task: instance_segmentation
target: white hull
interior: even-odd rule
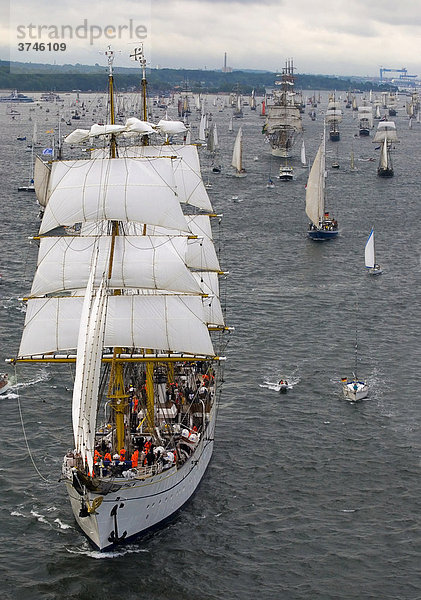
[[[358,401],[364,399],[368,396],[368,386],[366,383],[359,381],[353,381],[344,384],[343,389],[345,398],[353,402]]]
[[[165,521],[185,504],[194,493],[202,478],[210,461],[213,450],[213,439],[215,424],[215,407],[211,415],[210,421],[193,454],[179,469],[172,467],[144,480],[117,478],[112,480],[114,484],[122,484],[119,490],[102,495],[103,501],[94,514],[83,517],[79,515],[83,500],[90,504],[102,494],[87,492],[81,497],[69,479],[65,479],[73,512],[78,525],[94,545],[100,550],[110,549],[120,541],[125,541],[141,534]],[[116,534],[121,539],[116,542],[112,539]]]
[[[292,154],[291,150],[283,148],[272,148],[271,151],[272,156],[280,157],[285,158],[289,158],[293,155]]]
[[[0,388],[0,395],[5,393],[11,388],[11,384],[10,383],[6,383],[3,387]]]

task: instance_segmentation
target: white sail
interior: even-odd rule
[[[237,172],[241,172],[243,168],[242,165],[242,126],[238,131],[234,146],[232,158],[232,167],[236,168]]]
[[[107,310],[104,341],[104,347],[145,348],[166,352],[177,352],[210,356],[215,356],[207,327],[201,296],[175,295],[164,296],[156,295],[107,296]],[[18,357],[38,355],[46,353],[72,350],[76,348],[83,304],[83,298],[79,297],[28,299],[25,324]]]
[[[51,172],[51,166],[47,163],[43,161],[39,156],[36,156],[34,166],[34,183],[35,191],[37,198],[38,202],[40,206],[45,207],[47,202],[48,194],[48,185]]]
[[[359,107],[358,108],[358,117],[360,121],[360,123],[366,120],[369,128],[373,128],[373,120],[372,107],[370,106],[361,106]]]
[[[186,258],[186,263],[188,267],[204,271],[214,271],[218,272],[221,270],[214,245],[211,240],[205,237],[206,238],[201,238],[188,240],[188,244]]]
[[[323,139],[320,145],[309,174],[306,190],[306,214],[317,228],[324,213],[325,189],[325,178],[326,174],[325,167],[325,139],[323,135]]]
[[[370,269],[374,268],[376,261],[375,256],[374,233],[373,227],[372,229],[366,243],[365,248],[365,264],[366,268],[370,268]]]
[[[303,166],[307,166],[305,144],[304,140],[302,140],[301,151],[301,163]]]
[[[202,114],[199,126],[199,132],[198,139],[201,141],[206,141],[206,115],[204,114]]]
[[[131,146],[119,148],[119,153],[121,157],[129,157],[133,158],[146,157],[176,157],[182,160],[173,162],[174,172],[174,180],[179,201],[207,211],[212,213],[212,206],[204,185],[201,174],[200,163],[197,148],[191,145],[178,144],[157,146],[153,145],[143,146]],[[92,153],[92,158],[105,158],[109,155],[106,150],[100,149]]]
[[[328,105],[325,116],[325,121],[328,123],[337,122],[335,123],[340,123],[342,120],[342,111],[340,107],[340,103],[335,101],[330,101]]]
[[[218,274],[213,272],[198,272],[193,273],[193,274],[204,293],[208,295],[208,297],[203,298],[203,304],[207,323],[212,325],[223,326],[224,324],[224,318],[219,298],[219,285]]]
[[[396,128],[396,124],[392,121],[383,121],[378,124],[378,127],[373,140],[374,143],[381,142],[386,139],[390,142],[398,142]]]
[[[231,115],[229,122],[228,131],[231,132],[233,131],[233,118]]]
[[[106,299],[104,279],[95,294],[93,286],[95,268],[93,268],[86,290],[81,316],[77,342],[77,352],[76,367],[72,405],[73,429],[74,433],[75,447],[84,461],[87,460],[89,472],[93,472],[93,460],[95,441],[95,424],[97,412],[98,394],[101,366],[101,354],[104,332]]]
[[[142,236],[132,236],[128,235],[115,237],[112,275],[107,287],[121,289],[136,288],[157,289],[188,293],[200,293],[200,288],[185,265],[188,241],[186,237]],[[38,265],[31,291],[31,296],[40,296],[70,290],[82,289],[86,287],[91,269],[92,256],[97,244],[99,253],[95,274],[95,283],[97,287],[108,267],[112,237],[104,235],[95,244],[95,238],[85,236],[79,237],[46,237],[41,239],[38,260]]]
[[[69,226],[80,222],[106,219],[122,221],[128,220],[179,227],[182,231],[188,229],[176,195],[172,159],[161,158],[149,159],[115,158],[116,159],[63,161],[54,163],[50,179],[51,194],[46,207],[40,230],[40,235],[60,226]]]
[[[382,146],[380,156],[380,161],[379,165],[380,169],[385,170],[389,168],[388,151],[387,139],[386,139],[382,142]]]

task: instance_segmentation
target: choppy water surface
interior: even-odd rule
[[[261,134],[263,119],[245,107],[244,118],[233,123],[236,131],[241,123],[245,134],[244,159],[248,175],[244,180],[231,176],[230,161],[235,134],[228,134],[229,109],[220,112],[207,102],[219,129],[223,173],[211,174],[206,150],[200,150],[204,175],[213,184],[210,193],[216,211],[223,214],[223,265],[230,273],[227,285],[227,322],[237,328],[230,343],[213,460],[194,498],[165,529],[107,555],[94,552],[74,525],[64,486],[58,483],[62,456],[72,444],[70,417],[72,375],[69,367],[29,366],[15,370],[5,365],[17,385],[1,401],[0,525],[3,541],[0,551],[3,599],[87,599],[217,600],[240,600],[420,599],[421,521],[421,412],[419,401],[420,277],[419,197],[421,125],[409,129],[401,96],[396,121],[400,143],[394,153],[395,178],[383,181],[376,176],[377,153],[371,139],[355,137],[359,129],[351,110],[345,110],[339,144],[328,143],[328,207],[339,221],[341,234],[336,241],[319,244],[306,240],[305,187],[308,172],[299,165],[299,142],[292,162],[297,177],[291,182],[275,181],[276,189],[266,189],[267,178],[276,175],[281,159],[272,158]],[[45,104],[34,112],[22,105],[14,121],[0,106],[3,139],[1,160],[2,185],[0,321],[2,334],[1,360],[16,353],[25,313],[19,298],[28,293],[36,259],[36,247],[27,240],[39,227],[34,196],[16,191],[28,179],[30,158],[18,136],[31,134],[35,117],[43,146],[49,146],[48,130],[57,125],[56,108]],[[351,374],[354,366],[355,302],[358,295],[359,374],[370,382],[370,398],[355,406],[341,397],[340,377]],[[363,259],[365,241],[373,224],[376,229],[376,249],[384,274],[374,279],[366,275]],[[325,93],[315,122],[303,115],[307,155],[313,159],[320,140]],[[279,395],[276,382],[286,376],[294,388],[286,395]],[[38,472],[27,455],[19,408]],[[355,152],[357,174],[349,171],[351,149]],[[332,172],[331,162],[338,157],[341,169]],[[89,112],[79,127],[93,122]],[[191,120],[197,128],[198,115],[194,113]]]

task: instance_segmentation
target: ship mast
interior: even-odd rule
[[[126,390],[124,384],[124,367],[123,363],[117,360],[117,356],[121,354],[122,349],[114,346],[107,397],[111,400],[110,406],[114,413],[116,432],[115,442],[117,451],[125,447],[125,438],[124,415],[128,406]],[[115,120],[114,86],[113,79],[113,69],[114,53],[109,46],[105,54],[108,58],[109,76],[110,125],[115,125]],[[119,234],[119,226],[118,221],[112,221],[112,232],[109,262],[108,269],[108,280],[111,280],[115,247],[116,238]],[[111,134],[110,155],[112,159],[116,158],[116,143],[115,134]],[[115,289],[113,295],[121,295],[121,290]]]
[[[155,407],[154,384],[154,362],[150,361],[146,361],[146,380],[145,384],[146,390],[147,425],[147,426],[151,434],[153,434],[155,425]],[[143,44],[141,43],[138,48],[137,46],[129,57],[140,64],[142,71],[141,87],[142,95],[141,120],[147,122],[148,115],[147,112],[147,90],[146,67],[146,60],[144,52]],[[143,135],[141,139],[141,145],[145,146],[149,145],[149,139],[147,135]],[[143,235],[147,236],[147,226],[145,222],[143,229]],[[152,349],[146,349],[146,354],[153,354]]]
[[[133,53],[130,56],[134,61],[139,62],[142,70],[142,78],[141,82],[142,96],[141,119],[146,123],[148,119],[147,110],[147,90],[146,67],[146,60],[143,48],[143,44],[140,44],[140,46],[134,49]],[[148,136],[144,135],[142,138],[142,145],[148,145]]]

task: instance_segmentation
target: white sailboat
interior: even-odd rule
[[[243,156],[242,158],[243,150],[242,140],[243,136],[242,131],[242,126],[238,131],[234,145],[233,153],[232,158],[232,167],[236,168],[235,176],[240,177],[245,177],[247,173],[243,166]]]
[[[308,167],[308,165],[306,157],[306,152],[304,138],[302,141],[300,157],[301,161],[301,165],[304,167]]]
[[[346,399],[352,402],[360,401],[368,396],[369,390],[367,383],[363,380],[359,379],[357,374],[358,360],[358,343],[357,324],[356,322],[355,339],[355,364],[353,376],[351,380],[345,377],[341,379],[343,390],[344,395]],[[358,306],[357,311],[356,316],[358,313]]]
[[[382,269],[378,263],[376,263],[375,241],[374,232],[374,228],[372,228],[366,243],[365,248],[365,266],[368,271],[369,275],[378,275],[382,273]]]
[[[218,275],[222,273],[212,240],[211,221],[212,207],[201,177],[196,146],[144,143],[157,130],[162,136],[186,132],[182,122],[162,121],[155,126],[131,117],[124,126],[114,124],[113,52],[108,50],[111,124],[73,131],[66,142],[109,139],[109,147],[98,147],[89,158],[54,161],[48,178],[37,268],[29,297],[23,335],[15,363],[48,362],[57,365],[68,362],[76,366],[72,405],[74,449],[65,455],[62,473],[76,521],[93,545],[103,551],[159,525],[183,506],[195,491],[209,463],[213,450],[217,400],[220,391],[219,366],[223,358],[216,352],[216,343],[226,329],[220,304]],[[79,223],[78,234],[49,237],[49,231]],[[142,90],[146,94],[144,49],[136,49],[133,56],[142,62]],[[181,204],[198,211],[183,213]],[[121,141],[117,151],[116,136],[122,134]]]
[[[325,210],[326,192],[326,179],[327,175],[325,161],[326,150],[325,145],[325,132],[323,132],[323,137],[309,174],[306,190],[306,213],[310,220],[308,235],[311,239],[318,240],[324,240],[331,239],[337,236],[338,232],[338,222]]]
[[[355,165],[355,161],[354,150],[351,150],[350,159],[350,172],[354,173],[358,171],[358,169]]]
[[[381,143],[381,147],[378,167],[377,172],[378,176],[383,177],[392,177],[394,173],[391,156],[391,149],[392,143],[397,143],[399,142],[396,131],[396,124],[392,121],[383,121],[378,124],[378,127],[373,140],[373,143]]]

